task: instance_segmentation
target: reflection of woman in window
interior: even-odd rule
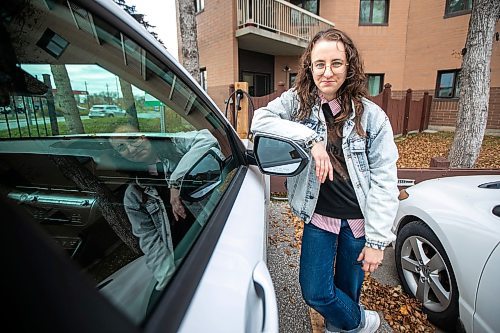
[[[111,138],[110,143],[117,152],[127,160],[135,163],[139,170],[135,181],[128,186],[124,198],[124,206],[130,221],[134,235],[139,238],[139,244],[146,257],[146,264],[152,272],[158,282],[156,289],[160,290],[165,286],[174,270],[173,249],[189,229],[196,218],[184,206],[179,195],[179,188],[184,175],[202,155],[212,147],[217,146],[217,142],[208,130],[179,133],[159,142],[161,146],[143,136],[127,136],[127,133],[137,133],[136,129],[127,125],[116,130],[124,135]]]

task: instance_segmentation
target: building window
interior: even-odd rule
[[[205,67],[201,68],[200,69],[200,84],[203,89],[203,90],[207,91],[208,87],[207,82],[207,71]]]
[[[271,75],[266,73],[260,73],[243,71],[242,74],[242,81],[247,82],[248,84],[248,93],[251,95],[249,96],[258,97],[267,95],[271,93]]]
[[[460,69],[454,70],[448,70],[438,71],[435,98],[458,98],[459,94],[459,79]]]
[[[470,13],[470,12],[472,8],[472,0],[447,0],[446,3],[445,12],[445,16],[453,16],[465,14]]]
[[[319,15],[319,0],[290,0],[290,3],[299,7],[314,14]]]
[[[204,0],[195,0],[195,11],[196,13],[200,12],[204,10]]]
[[[360,6],[359,25],[388,25],[389,7],[389,0],[360,0]]]
[[[370,96],[374,96],[378,95],[382,92],[384,83],[384,74],[367,74],[368,90],[368,92]]]
[[[297,73],[290,73],[289,76],[289,88],[291,88],[295,86],[296,76],[297,78]]]

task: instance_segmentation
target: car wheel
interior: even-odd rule
[[[114,115],[113,114],[109,114],[108,117],[114,117]]]
[[[403,287],[406,293],[415,297],[422,302],[424,311],[432,323],[446,330],[453,331],[458,327],[458,302],[459,296],[455,276],[448,257],[441,243],[431,229],[421,221],[412,221],[404,226],[398,234],[395,248],[396,268]]]

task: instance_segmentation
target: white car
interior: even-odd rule
[[[400,203],[393,230],[397,235],[395,246],[396,265],[399,277],[406,292],[423,302],[424,311],[432,323],[449,331],[484,332],[500,332],[500,288],[498,283],[500,274],[500,175],[471,175],[440,178],[427,180],[402,190],[400,194]]]
[[[269,202],[269,175],[293,176],[302,171],[309,160],[301,145],[284,138],[256,134],[252,141],[242,140],[212,100],[189,74],[146,29],[111,0],[45,1],[0,1],[1,71],[7,73],[0,90],[7,102],[20,96],[40,100],[45,115],[54,102],[22,81],[26,77],[43,79],[64,66],[71,75],[54,76],[50,78],[58,88],[58,98],[74,98],[71,88],[85,84],[89,100],[102,98],[103,86],[127,81],[133,87],[136,109],[148,108],[143,96],[152,95],[165,106],[155,118],[136,118],[134,125],[117,118],[113,121],[80,124],[75,115],[58,124],[56,119],[26,128],[30,135],[19,136],[18,131],[0,131],[0,192],[3,300],[6,305],[4,324],[18,332],[176,332],[279,333],[278,312],[274,287],[267,266],[267,209]]]
[[[94,118],[115,117],[122,117],[126,115],[126,112],[117,106],[115,105],[93,105],[90,110],[89,115],[88,113],[89,118]]]

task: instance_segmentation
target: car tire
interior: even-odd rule
[[[109,114],[109,115],[107,116],[111,118],[115,116],[113,114]]]
[[[432,230],[422,221],[417,220],[404,225],[398,233],[395,248],[395,257],[398,276],[406,293],[420,300],[423,305],[423,310],[433,324],[447,331],[454,332],[459,328],[459,310],[458,306],[459,294],[455,276],[449,259],[442,245]]]

